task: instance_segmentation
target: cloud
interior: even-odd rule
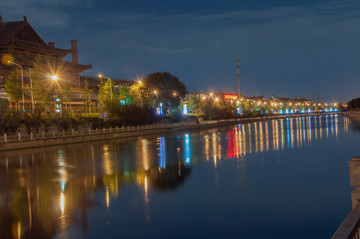
[[[315,91],[325,96],[332,97],[333,93],[354,95],[339,86],[339,82],[348,82],[356,85],[355,81],[360,75],[357,70],[359,50],[360,33],[356,30],[360,28],[360,2],[352,0],[330,1],[305,5],[279,6],[265,9],[241,10],[233,9],[203,13],[199,11],[184,11],[174,14],[170,11],[139,11],[126,9],[126,3],[121,2],[121,12],[116,1],[108,1],[107,12],[98,10],[92,1],[84,7],[82,1],[38,0],[33,1],[17,0],[16,4],[9,1],[7,13],[16,18],[25,14],[35,29],[46,33],[40,35],[45,38],[51,33],[56,32],[50,39],[57,41],[58,47],[62,44],[59,39],[64,39],[68,45],[68,38],[79,40],[79,51],[81,60],[85,63],[94,63],[94,73],[99,69],[111,75],[132,79],[134,73],[145,74],[159,70],[169,71],[179,76],[191,88],[201,89],[208,84],[219,90],[233,88],[235,76],[235,57],[239,54],[243,90],[249,94],[274,94],[300,96],[304,93],[310,95]],[[22,2],[25,6],[17,8]]]
[[[3,17],[4,21],[18,21],[22,20],[21,16],[27,16],[29,21],[39,27],[63,27],[69,25],[72,19],[71,14],[70,8],[80,5],[84,7],[89,7],[93,6],[93,0],[26,0],[12,0],[10,1],[2,1],[1,10]]]

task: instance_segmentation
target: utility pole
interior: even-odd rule
[[[240,80],[239,65],[239,57],[236,57],[236,62],[237,72],[236,77],[237,75],[237,79],[238,87],[237,88],[238,100],[240,100]]]

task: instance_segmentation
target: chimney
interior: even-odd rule
[[[48,42],[49,47],[54,48],[55,48],[55,42]]]
[[[77,40],[71,40],[72,57],[72,63],[77,64],[78,64],[78,51],[77,44]]]
[[[78,55],[77,40],[71,40],[72,59],[72,63],[74,64],[78,64]],[[79,73],[75,73],[74,76],[74,83],[75,87],[80,87],[80,77]]]

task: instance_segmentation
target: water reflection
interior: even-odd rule
[[[324,116],[292,118],[246,124],[239,124],[231,130],[227,132],[227,136],[228,140],[227,145],[227,154],[229,158],[234,158],[239,156],[253,153],[252,145],[255,145],[255,149],[254,153],[268,151],[271,147],[273,151],[283,150],[286,148],[294,148],[294,145],[301,147],[311,144],[315,140],[321,140],[325,137],[328,138],[332,136],[338,137],[339,130],[338,115],[327,115]],[[344,131],[348,132],[349,118],[344,118]],[[322,121],[325,121],[325,133],[323,132]],[[247,126],[247,134],[243,129]],[[206,134],[205,136],[206,140],[208,138]],[[214,145],[212,146],[215,148],[218,146]],[[208,148],[207,144],[204,148]]]
[[[246,159],[248,155],[272,150],[276,151],[305,146],[332,136],[338,137],[339,130],[348,131],[350,122],[349,118],[344,118],[343,125],[339,125],[338,115],[324,116],[292,118],[251,123],[239,124],[221,131],[220,129],[205,130],[197,134],[186,133],[175,136],[163,136],[152,138],[141,138],[131,141],[112,141],[104,143],[92,143],[54,148],[36,149],[30,151],[18,152],[14,151],[0,154],[0,224],[1,238],[51,238],[60,231],[65,238],[67,228],[71,225],[80,223],[83,231],[88,231],[88,212],[89,208],[105,207],[111,214],[111,207],[122,194],[123,187],[136,187],[141,190],[146,206],[150,203],[152,189],[161,192],[178,189],[184,183],[191,173],[192,165],[202,162],[211,163],[216,170],[223,159],[238,159],[244,192],[247,188],[246,171]],[[146,221],[150,220],[150,209],[145,209]]]

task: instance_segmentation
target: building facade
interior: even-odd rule
[[[11,71],[18,70],[16,65],[12,64],[8,64],[8,60],[14,62],[22,67],[24,71],[25,71],[33,67],[33,62],[37,56],[41,56],[48,61],[52,72],[48,74],[61,74],[63,78],[72,83],[74,87],[80,87],[80,74],[86,70],[92,68],[91,64],[87,65],[79,64],[78,57],[77,40],[71,40],[71,49],[63,49],[55,47],[55,42],[46,43],[35,31],[28,22],[26,17],[23,17],[23,21],[5,22],[0,18],[0,54],[2,62],[0,66],[0,80],[4,81]],[[72,54],[72,61],[70,62],[63,59],[68,55],[68,54]]]

